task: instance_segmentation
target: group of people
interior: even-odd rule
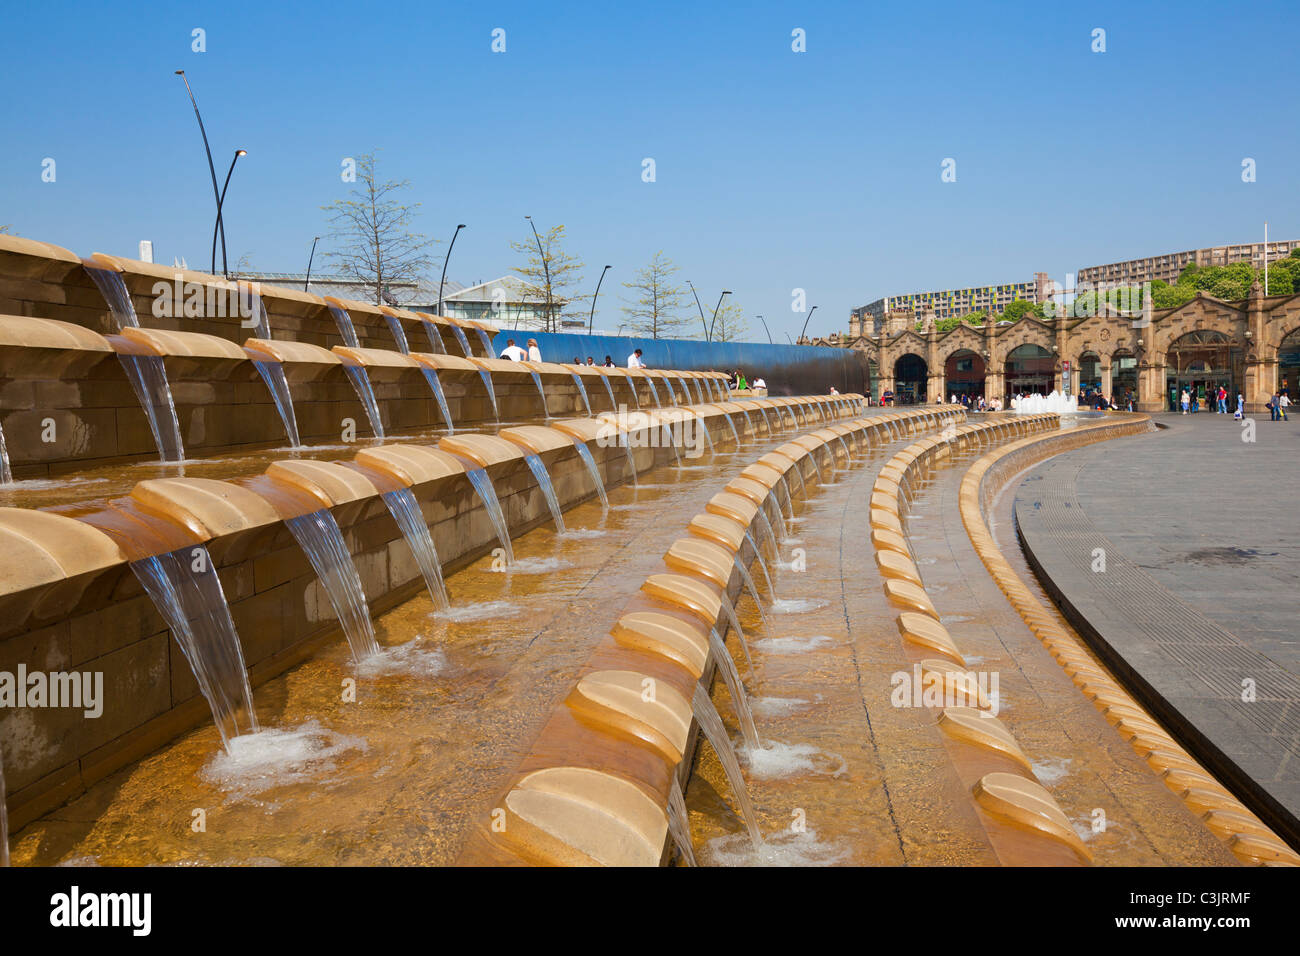
[[[763,378],[757,377],[751,381],[747,379],[743,370],[739,369],[728,370],[727,384],[730,390],[766,389],[766,383]]]
[[[964,394],[959,397],[955,393],[950,396],[950,404],[961,404],[969,411],[985,412],[990,411],[1001,411],[1003,406],[1000,399],[986,399],[983,395],[975,396]]]
[[[542,362],[543,358],[536,339],[528,338],[526,350],[518,346],[513,338],[508,338],[506,346],[500,354],[500,358],[512,361],[521,361]],[[627,357],[627,368],[646,368],[642,355],[642,350],[638,348]],[[597,366],[594,357],[589,355],[584,362],[578,355],[573,358],[573,365]],[[612,358],[608,353],[600,367],[611,368],[616,367]]]

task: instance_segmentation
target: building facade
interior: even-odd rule
[[[1006,400],[1016,393],[1097,390],[1123,406],[1131,395],[1135,410],[1164,411],[1184,387],[1197,391],[1226,386],[1233,407],[1240,392],[1250,413],[1262,413],[1274,392],[1283,388],[1300,398],[1300,294],[1266,297],[1257,281],[1247,299],[1226,302],[1202,292],[1185,305],[1134,316],[1111,310],[1083,318],[1063,317],[1042,321],[1029,315],[1015,323],[992,322],[976,327],[964,322],[951,331],[939,333],[931,322],[923,333],[912,327],[879,336],[861,334],[809,342],[864,350],[872,367],[872,390],[876,397],[890,390],[900,403],[947,401],[954,393]]]
[[[1047,273],[1037,273],[1032,281],[958,289],[949,289],[882,297],[851,312],[851,335],[854,328],[876,336],[885,330],[888,318],[899,313],[911,313],[914,323],[930,312],[939,320],[968,315],[979,311],[1000,312],[1013,301],[1022,300],[1037,304],[1047,301],[1053,290]]]
[[[1194,262],[1198,267],[1223,266],[1239,262],[1249,262],[1255,269],[1263,269],[1265,261],[1265,244],[1260,242],[1229,245],[1170,253],[1089,267],[1079,271],[1077,281],[1079,285],[1133,285],[1159,280],[1173,285],[1185,267]],[[1287,257],[1293,249],[1300,248],[1300,240],[1270,242],[1267,245],[1267,260],[1271,262]]]

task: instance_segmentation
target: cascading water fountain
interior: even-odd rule
[[[585,385],[582,380],[582,376],[574,371],[571,375],[582,399],[586,411],[587,417],[592,417],[592,411]]]
[[[344,371],[351,382],[362,404],[373,433],[375,437],[381,440],[385,438],[385,431],[381,415],[366,367],[343,364]]]
[[[775,590],[773,584],[773,580],[770,574],[766,561],[756,541],[750,532],[746,529],[745,534],[745,538],[754,552],[759,567],[765,579],[769,593],[773,595],[773,599],[775,599]]]
[[[286,430],[286,435],[292,448],[303,448],[300,440],[292,398],[282,365],[278,362],[253,360],[253,364],[268,387]]]
[[[425,366],[420,366],[438,405],[449,435],[455,433],[454,425],[446,397],[436,370]],[[495,399],[493,395],[493,402],[495,408]]]
[[[426,319],[421,319],[430,345],[430,351],[435,354],[448,354],[438,329],[437,323]]]
[[[118,357],[146,416],[162,462],[184,461],[184,450],[172,394],[162,356],[136,355],[118,353]],[[83,261],[83,267],[103,296],[119,331],[129,327],[140,328],[139,321],[122,275],[116,271],[97,268]]]
[[[356,348],[360,347],[354,324],[348,312],[339,306],[327,303],[327,307],[333,318],[346,347]]]
[[[354,663],[359,663],[379,652],[368,605],[357,569],[335,518],[327,509],[284,520],[286,525],[309,560],[334,610],[351,648]]]
[[[402,354],[410,354],[409,343],[404,329],[400,320],[395,316],[384,313],[384,318],[393,337],[398,350]]]
[[[500,544],[504,552],[507,564],[513,564],[515,560],[506,521],[490,477],[484,468],[466,468],[466,474],[468,479],[483,503],[496,532]]]
[[[1048,395],[1030,394],[1018,399],[1012,398],[1010,405],[1010,410],[1018,414],[1040,414],[1044,413],[1073,414],[1078,412],[1078,398],[1074,395],[1064,395],[1059,391],[1055,390]]]
[[[590,450],[585,443],[575,438],[574,443],[575,448],[592,478],[594,486],[602,504],[603,511],[608,514],[609,506],[607,494],[598,467]]]
[[[731,431],[736,446],[739,447],[741,445],[741,441],[733,420],[730,414],[724,411],[723,416]]]
[[[741,626],[733,605],[725,594],[721,596],[721,608],[728,621],[729,626],[736,634],[752,670],[752,657],[747,639]]]
[[[464,353],[467,358],[473,357],[472,349],[464,330],[459,326],[454,324],[450,326],[454,334]]]
[[[788,530],[784,518],[780,503],[774,489],[769,489],[768,497],[773,509],[773,517],[776,528],[778,541],[784,541],[788,536]]]
[[[710,646],[717,664],[732,697],[738,716],[743,738],[747,746],[753,749],[761,747],[749,702],[734,659],[716,629],[710,629]]]
[[[500,415],[490,370],[486,369],[479,369],[479,374],[484,385],[493,409],[494,417],[495,421],[500,423]]]
[[[655,407],[660,407],[662,403],[661,403],[657,387],[656,388],[654,377],[646,375],[646,381],[648,382]]]
[[[693,867],[697,865],[694,853],[689,818],[679,780],[675,774],[672,780],[667,808],[670,834],[685,866]]]
[[[384,492],[381,496],[412,551],[436,609],[445,610],[450,609],[450,601],[446,588],[441,566],[432,537],[413,491],[409,488],[400,488],[392,491]]]
[[[530,370],[530,374],[538,392],[545,420],[550,420],[547,398],[539,373],[534,370]]]
[[[733,563],[740,575],[745,586],[749,591],[759,612],[763,628],[765,633],[772,634],[773,632],[763,607],[762,601],[750,571],[741,560],[738,554],[733,557]]]
[[[547,469],[538,455],[531,453],[524,455],[526,463],[537,482],[539,488],[542,492],[555,524],[557,532],[563,534],[566,530],[561,509]]]
[[[764,845],[757,819],[733,745],[720,716],[702,685],[696,683],[692,699],[693,712],[696,720],[715,751],[727,777],[752,842],[756,849]]]
[[[640,407],[639,402],[639,397],[636,386],[636,379],[628,372],[624,370],[620,370],[626,379],[632,394],[634,401],[634,406],[638,411]]]
[[[478,335],[486,356],[491,357],[494,351],[490,335],[484,329],[476,327],[475,330]]]
[[[201,692],[209,704],[224,748],[228,750],[233,738],[258,730],[243,653],[219,577],[206,547],[199,545],[130,562],[131,569],[167,624],[191,667]]]
[[[608,375],[602,373],[600,376],[602,382],[606,390],[611,403],[611,410],[617,410],[618,406]]]

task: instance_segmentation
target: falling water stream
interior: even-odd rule
[[[741,444],[741,441],[733,420],[729,413],[723,412],[724,418],[730,429],[733,436],[733,440],[738,448]]]
[[[603,511],[608,514],[609,506],[607,494],[598,467],[590,450],[584,442],[574,439],[575,448],[592,478],[595,489],[601,501]]]
[[[737,757],[734,747],[720,716],[702,685],[696,683],[692,700],[694,716],[716,753],[728,780],[753,844],[757,848],[763,845],[757,819]]]
[[[574,371],[572,378],[581,396],[588,417],[592,417],[592,411],[585,385],[582,380],[582,376]]]
[[[760,569],[763,574],[769,592],[775,601],[775,592],[767,564],[757,543],[750,532],[746,529],[745,537],[755,554]]]
[[[661,403],[656,385],[653,377],[647,375],[646,380],[649,385],[655,407],[661,406]]]
[[[624,371],[623,374],[626,379],[632,394],[634,401],[635,408],[639,410],[639,397],[636,386],[636,379],[628,372]]]
[[[493,348],[490,335],[484,329],[476,327],[475,330],[485,351],[485,356],[490,357],[493,355]]]
[[[617,410],[618,406],[609,377],[608,375],[603,374],[600,376],[611,403],[611,410]]]
[[[547,398],[539,373],[530,369],[530,374],[538,392],[543,413],[546,420],[550,420]]]
[[[422,366],[422,370],[437,402],[446,427],[449,434],[454,434],[455,430],[454,425],[445,394],[436,370],[427,366]]]
[[[464,353],[465,357],[473,357],[472,349],[464,331],[459,325],[452,325],[451,328]]]
[[[750,572],[737,554],[733,558],[734,565],[740,574],[745,586],[749,591],[759,612],[764,632],[770,635],[774,634],[763,607],[763,603]]]
[[[500,416],[491,373],[488,369],[480,369],[479,373],[493,408],[494,418],[499,424]]]
[[[507,525],[491,479],[484,468],[467,468],[466,473],[469,480],[482,501],[496,532],[500,544],[504,552],[507,564],[513,564],[515,560]]]
[[[317,574],[348,640],[354,661],[359,663],[379,652],[368,605],[357,569],[335,518],[328,510],[321,510],[285,520],[285,524],[297,541]]]
[[[303,447],[300,440],[292,398],[281,362],[254,360],[253,364],[263,379],[269,390],[278,410],[286,431],[291,447],[296,448]]]
[[[716,629],[710,629],[710,645],[718,667],[730,692],[738,715],[743,738],[747,746],[757,750],[761,745],[753,718],[752,711],[734,659]]]
[[[367,370],[364,366],[356,366],[344,364],[343,368],[354,388],[362,404],[375,437],[385,439],[385,431],[378,405]]]
[[[432,537],[417,500],[411,488],[401,488],[381,494],[384,501],[412,551],[436,609],[443,610],[450,608],[450,600],[446,588],[441,566]]]
[[[402,354],[410,354],[409,344],[403,327],[400,320],[396,316],[385,314],[384,316],[398,350]]]
[[[435,354],[448,354],[438,329],[437,323],[427,320],[422,320],[423,325],[430,345],[430,351]]]
[[[166,622],[191,667],[201,692],[209,704],[224,747],[228,750],[232,738],[258,730],[243,654],[221,583],[206,547],[199,545],[131,562],[130,567]]]
[[[4,435],[3,428],[0,426],[0,485],[10,485],[13,481],[13,477],[11,467]]]
[[[566,530],[561,509],[547,469],[539,456],[531,453],[524,456],[526,463],[533,475],[545,499],[556,527],[557,532],[563,534]]]
[[[693,867],[697,865],[694,853],[689,818],[679,780],[674,773],[669,795],[668,810],[669,831],[685,866]]]

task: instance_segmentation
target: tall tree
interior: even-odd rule
[[[569,315],[579,315],[580,311],[577,307],[586,298],[576,292],[582,280],[581,270],[585,264],[579,259],[564,252],[562,245],[566,238],[565,225],[559,224],[536,236],[530,235],[525,241],[511,242],[511,248],[525,257],[525,264],[514,269],[521,279],[523,301],[538,301],[543,318],[543,331],[558,331],[561,319]]]
[[[348,199],[339,199],[324,208],[332,229],[327,238],[339,243],[339,248],[325,253],[326,257],[335,261],[340,275],[360,281],[376,305],[381,305],[388,286],[393,283],[415,281],[428,272],[433,264],[429,251],[436,241],[413,230],[413,220],[420,203],[402,203],[399,197],[410,185],[409,180],[383,181],[379,180],[375,153],[367,153],[356,158],[356,185]]]
[[[713,340],[725,342],[738,340],[749,332],[749,325],[744,316],[744,308],[729,300],[724,300],[723,304],[718,309],[712,335]]]
[[[637,293],[638,297],[621,308],[627,318],[627,327],[636,333],[653,338],[665,337],[689,324],[690,318],[681,314],[686,301],[687,289],[675,283],[675,276],[679,269],[662,251],[657,252],[649,264],[636,272],[634,281],[622,283],[624,287]]]

